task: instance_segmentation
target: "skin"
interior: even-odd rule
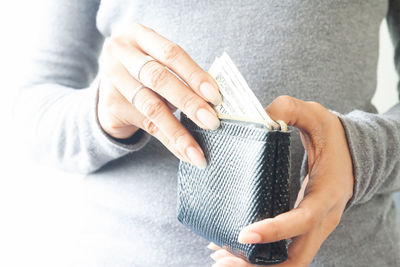
[[[157,138],[178,158],[202,168],[206,166],[204,155],[199,145],[173,114],[177,107],[199,126],[205,129],[218,129],[219,121],[215,112],[207,102],[221,103],[221,98],[217,84],[209,74],[200,68],[182,48],[158,34],[153,30],[140,24],[135,24],[126,30],[107,39],[104,46],[104,60],[101,64],[101,73],[99,93],[98,112],[99,122],[104,131],[113,137],[122,139],[130,137],[140,128]],[[140,72],[140,81],[134,78],[134,69],[141,66],[134,66],[135,62],[143,62],[139,59],[149,55],[157,60],[144,64]],[[137,92],[132,103],[133,90],[143,83],[146,87]],[[178,79],[171,71],[180,77],[184,82]]]
[[[300,132],[303,145],[308,154],[308,163],[309,171],[308,176],[304,180],[296,202],[295,208],[290,211],[269,219],[257,222],[242,229],[238,241],[242,243],[267,243],[290,238],[294,241],[289,246],[288,260],[281,264],[275,265],[281,267],[298,266],[308,266],[318,251],[323,242],[338,225],[346,205],[352,196],[354,180],[351,156],[343,127],[338,117],[316,102],[306,102],[287,96],[281,96],[274,100],[266,109],[273,119],[280,119],[297,128]],[[212,267],[249,267],[254,266],[211,243],[208,247],[216,252],[210,255],[216,262]]]
[[[140,24],[135,24],[124,31],[107,39],[104,48],[104,60],[101,64],[101,81],[99,91],[98,116],[100,124],[104,131],[115,138],[130,138],[140,128],[157,138],[178,158],[202,168],[206,166],[204,155],[199,145],[173,114],[177,107],[203,129],[218,129],[219,120],[208,102],[218,104],[221,100],[217,85],[211,76],[199,67],[182,48],[158,34],[153,30]],[[239,243],[261,243],[272,242],[288,238],[294,239],[289,248],[289,257],[286,262],[275,266],[308,266],[324,241],[339,223],[346,204],[352,196],[354,180],[351,157],[343,127],[339,119],[320,104],[313,102],[307,102],[288,96],[279,96],[265,109],[274,120],[282,120],[298,129],[301,135],[303,146],[307,150],[309,173],[302,186],[295,208],[289,212],[255,223],[244,228],[239,236]],[[214,266],[253,266],[211,243],[208,247],[216,251],[211,256],[216,262]],[[134,70],[141,67],[134,65],[147,54],[158,60],[145,63],[140,72],[140,81],[135,79]],[[143,83],[146,87],[138,91],[132,102],[134,89]],[[171,71],[182,79],[177,78]]]

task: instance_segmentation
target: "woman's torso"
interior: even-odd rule
[[[387,1],[380,0],[320,1],[307,0],[273,1],[252,0],[240,1],[171,1],[155,0],[147,1],[103,0],[98,11],[97,24],[100,32],[107,36],[133,22],[139,22],[150,27],[181,46],[206,70],[215,58],[225,50],[232,58],[263,105],[267,106],[275,97],[285,94],[305,100],[317,101],[330,109],[343,113],[358,109],[375,112],[371,102],[376,86],[376,65],[378,57],[379,26],[386,13]],[[185,229],[176,219],[176,177],[178,161],[154,138],[144,149],[112,162],[96,173],[87,177],[85,183],[85,190],[88,195],[87,207],[90,212],[84,229],[89,245],[83,249],[94,256],[90,262],[95,265],[142,266],[210,266],[212,262],[206,249],[207,241]],[[292,202],[299,184],[300,168],[304,152],[299,137],[296,132],[293,136],[292,155]],[[325,255],[331,255],[332,247],[339,251],[341,246],[332,238],[332,245],[324,247],[319,255],[322,261]],[[347,224],[347,230],[339,228],[339,234],[354,228]],[[328,259],[327,263],[333,263],[335,259]]]

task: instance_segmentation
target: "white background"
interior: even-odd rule
[[[40,266],[52,266],[52,262],[58,262],[57,266],[68,266],[68,262],[61,258],[64,252],[73,249],[77,238],[75,229],[79,229],[80,211],[80,203],[84,198],[80,192],[82,177],[61,172],[51,168],[37,165],[27,158],[25,149],[12,137],[15,133],[10,113],[15,81],[19,79],[19,62],[25,55],[29,49],[29,45],[36,37],[33,32],[26,31],[26,25],[35,23],[40,1],[17,0],[1,1],[0,5],[0,100],[0,226],[0,266],[34,266],[40,262]],[[382,113],[398,101],[396,86],[397,78],[393,64],[393,49],[387,31],[386,24],[382,23],[381,36],[380,55],[378,71],[378,87],[373,102]],[[60,245],[59,240],[64,240]]]

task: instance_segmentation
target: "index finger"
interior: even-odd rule
[[[220,104],[222,102],[222,98],[219,92],[219,87],[213,78],[205,71],[187,54],[185,50],[175,43],[160,35],[153,30],[138,23],[133,26],[132,35],[130,40],[143,51],[153,57],[173,71],[199,95],[203,97],[206,100],[216,105]]]

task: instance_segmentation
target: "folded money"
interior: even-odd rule
[[[219,86],[223,102],[219,105],[214,107],[219,117],[223,118],[254,122],[265,124],[270,129],[280,129],[280,124],[279,124],[270,118],[253,92],[248,85],[244,78],[227,53],[225,51],[221,57],[216,58],[209,70],[210,75],[214,78]]]

